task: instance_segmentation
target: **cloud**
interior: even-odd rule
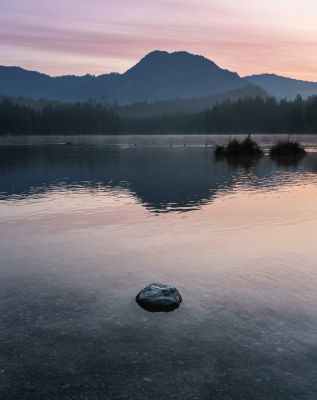
[[[312,17],[313,11],[317,11],[316,3],[309,0],[301,0],[301,7],[297,7],[294,0],[276,2],[269,0],[260,5],[250,0],[235,1],[231,0],[136,0],[93,0],[89,2],[81,0],[66,0],[57,3],[46,0],[3,0],[0,18],[0,45],[2,49],[10,47],[11,51],[5,54],[10,59],[3,59],[3,51],[0,62],[7,64],[12,60],[16,61],[23,50],[24,62],[37,69],[37,65],[43,65],[41,54],[46,57],[51,54],[50,72],[54,71],[54,57],[56,66],[56,73],[62,72],[62,60],[66,58],[74,60],[72,70],[83,72],[99,72],[104,68],[106,73],[115,70],[124,71],[146,53],[155,49],[178,50],[186,50],[207,56],[223,66],[243,74],[270,71],[317,80],[316,67],[317,29]],[[91,65],[93,70],[83,71],[83,68]],[[30,56],[27,60],[27,50]]]

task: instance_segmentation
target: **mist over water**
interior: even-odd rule
[[[212,145],[229,139],[222,136],[178,136],[156,137],[71,137],[27,138],[27,144],[11,136],[0,148],[0,320],[1,359],[0,399],[157,399],[312,400],[317,398],[317,265],[316,242],[317,216],[317,140],[312,136],[301,137],[310,152],[298,164],[278,165],[266,155],[253,165],[235,165],[214,159]],[[133,299],[140,289],[153,281],[174,284],[180,291],[184,300],[179,309],[170,313],[150,313],[138,307]],[[266,152],[276,136],[258,136]],[[72,145],[59,144],[70,140]]]

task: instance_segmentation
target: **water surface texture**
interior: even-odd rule
[[[279,165],[266,156],[253,165],[236,165],[214,160],[212,148],[199,143],[183,146],[180,139],[171,146],[165,141],[159,146],[159,138],[155,138],[155,145],[111,145],[93,141],[84,144],[73,139],[73,145],[52,144],[2,145],[0,151],[0,399],[56,400],[73,399],[104,399],[159,400],[163,399],[236,400],[317,400],[317,150],[311,137],[308,141],[309,154],[299,164]],[[182,294],[183,302],[178,310],[168,313],[150,313],[139,307],[134,298],[141,289],[153,281],[174,284]],[[263,140],[267,147],[272,138]]]

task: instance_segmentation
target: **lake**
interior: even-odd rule
[[[275,136],[258,136],[267,155],[256,163],[243,165],[214,160],[212,144],[228,140],[223,136],[178,136],[160,137],[63,137],[31,138],[7,137],[0,142],[0,392],[0,399],[62,400],[66,399],[195,400],[315,400],[317,396],[317,136],[301,136],[308,149],[308,155],[298,163],[282,165],[270,160],[267,151]],[[143,287],[153,282],[173,283],[181,292],[183,301],[179,309],[169,313],[146,312],[135,303],[135,296]]]

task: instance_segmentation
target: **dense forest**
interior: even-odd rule
[[[147,116],[133,115],[133,113],[126,114],[123,107],[92,102],[76,103],[51,102],[47,101],[29,101],[21,99],[0,98],[0,134],[32,134],[36,135],[59,134],[119,134],[140,133],[145,134],[168,133],[232,133],[236,132],[283,133],[317,133],[317,95],[304,100],[298,96],[295,100],[291,101],[284,100],[278,101],[273,98],[265,98],[261,97],[241,99],[236,101],[225,101],[204,111],[192,113],[178,112]]]
[[[16,100],[5,98],[0,99],[0,134],[32,134],[36,135],[61,134],[116,134],[120,132],[120,118],[118,114],[114,112],[112,108],[100,104],[84,103],[71,103],[40,101],[36,102],[30,101],[26,101],[20,98]]]

